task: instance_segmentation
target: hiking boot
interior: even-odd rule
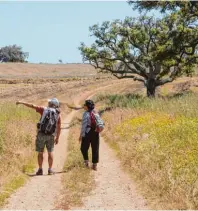
[[[48,169],[48,175],[54,175],[55,173],[52,169]]]
[[[43,169],[40,169],[40,167],[36,173],[36,175],[43,175]]]
[[[97,164],[93,164],[92,167],[93,170],[96,171],[97,171]]]
[[[90,161],[86,160],[84,162],[85,167],[88,168],[89,168],[89,162]]]

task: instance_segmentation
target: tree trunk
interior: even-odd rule
[[[155,97],[155,93],[156,87],[155,79],[148,79],[146,82],[147,93],[147,97],[150,97],[151,98]]]

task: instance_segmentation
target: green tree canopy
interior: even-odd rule
[[[96,38],[95,42],[89,47],[82,43],[79,48],[82,54],[83,60],[84,62],[88,62],[96,68],[104,72],[110,72],[119,79],[124,78],[131,78],[143,82],[147,89],[147,96],[154,96],[156,87],[172,81],[183,74],[189,75],[193,72],[193,68],[197,61],[198,29],[196,25],[196,18],[188,18],[182,17],[180,13],[173,13],[160,19],[156,19],[152,17],[141,16],[140,18],[133,18],[127,17],[124,21],[118,20],[111,22],[107,21],[100,25],[95,25],[90,28],[91,35]]]
[[[197,16],[198,6],[198,2],[196,1],[186,1],[188,0],[182,1],[171,1],[173,0],[165,1],[141,1],[137,0],[139,1],[128,1],[129,4],[133,6],[134,9],[138,9],[140,12],[144,10],[149,11],[153,9],[158,9],[163,13],[167,12],[168,11],[173,11],[171,12],[179,11],[179,10],[189,16]]]

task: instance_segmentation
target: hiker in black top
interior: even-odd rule
[[[93,170],[97,170],[97,164],[99,161],[99,132],[96,132],[96,124],[94,116],[94,110],[95,106],[93,101],[91,100],[86,100],[84,105],[84,109],[85,111],[83,115],[81,132],[80,136],[79,141],[81,144],[81,150],[84,160],[86,168],[87,167],[89,167],[89,164],[88,151],[91,143],[92,153],[92,159],[93,167],[92,165]]]

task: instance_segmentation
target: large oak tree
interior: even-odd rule
[[[197,62],[198,29],[196,23],[196,17],[184,17],[180,12],[176,11],[168,15],[167,15],[160,19],[156,19],[152,17],[141,16],[140,18],[131,18],[127,17],[124,21],[118,20],[111,22],[107,21],[99,25],[95,25],[90,28],[91,35],[95,37],[95,41],[91,46],[87,46],[82,42],[80,48],[84,62],[88,62],[96,68],[104,72],[110,72],[119,79],[124,78],[131,78],[143,82],[147,89],[147,96],[154,96],[155,94],[156,87],[163,85],[174,80],[178,77],[184,74],[190,75],[193,71],[194,66]]]

